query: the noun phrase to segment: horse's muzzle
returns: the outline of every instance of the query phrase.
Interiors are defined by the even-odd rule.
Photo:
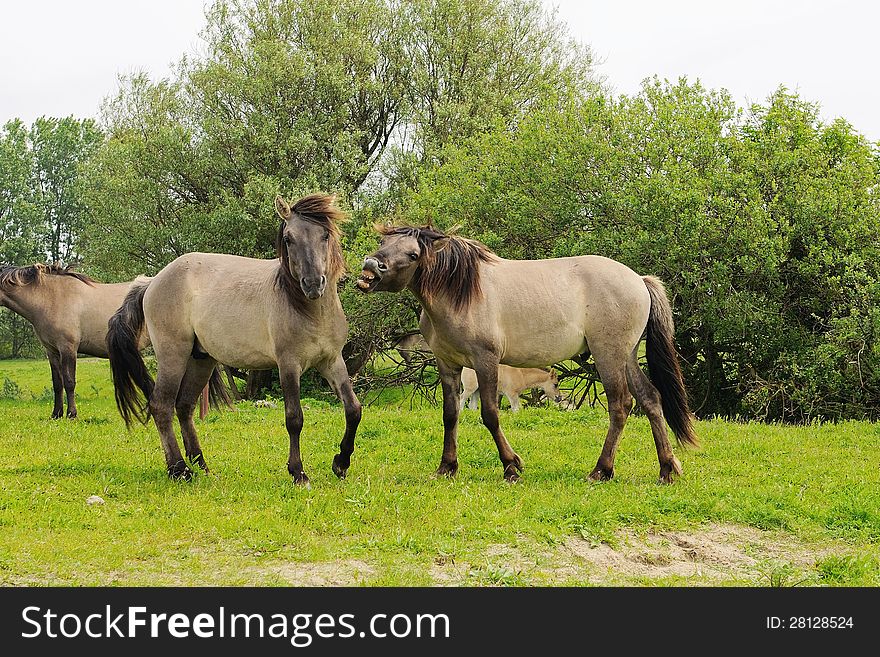
[[[326,288],[326,276],[322,276],[318,278],[301,278],[300,285],[305,296],[311,300],[316,300],[322,296]]]
[[[383,265],[374,257],[367,257],[364,261],[361,273],[356,282],[356,285],[359,290],[366,293],[374,290],[381,280],[383,274],[388,268]]]

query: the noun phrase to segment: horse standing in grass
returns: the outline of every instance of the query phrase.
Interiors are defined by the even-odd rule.
[[[52,418],[57,419],[64,416],[63,396],[66,392],[68,418],[77,418],[75,394],[77,353],[107,358],[106,346],[107,322],[122,303],[133,282],[102,284],[82,274],[57,265],[36,264],[20,267],[7,265],[0,267],[0,304],[19,314],[34,326],[35,331],[47,354],[51,370],[54,399]],[[145,333],[136,347],[140,350],[149,343]]]
[[[557,373],[553,369],[535,368],[518,368],[505,365],[499,365],[498,372],[498,391],[509,400],[512,412],[518,412],[520,408],[520,393],[528,389],[541,387],[548,399],[559,405],[563,403],[563,398],[558,385],[559,381]],[[462,369],[461,378],[463,389],[461,396],[461,410],[464,410],[465,404],[472,410],[476,410],[478,406],[479,394],[479,384],[475,370],[466,367]]]
[[[681,444],[697,446],[673,337],[674,332],[671,308],[662,283],[654,277],[638,275],[620,262],[594,255],[540,260],[508,260],[499,257],[479,242],[445,234],[432,227],[383,227],[380,248],[365,259],[357,285],[362,292],[412,290],[423,306],[420,328],[435,355],[443,393],[444,448],[437,474],[452,476],[457,472],[457,434],[461,372],[463,367],[475,369],[478,378],[482,419],[495,441],[507,481],[517,481],[524,464],[509,444],[499,424],[497,388],[499,363],[519,367],[539,367],[592,353],[608,400],[610,423],[604,446],[590,480],[605,480],[613,477],[615,452],[634,397],[650,420],[660,466],[660,482],[671,483],[682,468],[671,447],[666,430],[667,420]],[[644,334],[650,380],[638,366],[637,347]]]
[[[303,418],[300,400],[300,376],[307,369],[315,366],[331,385],[345,407],[346,427],[338,455],[333,460],[333,472],[342,479],[348,470],[362,408],[355,395],[341,354],[348,327],[337,292],[337,282],[345,269],[337,223],[344,217],[329,195],[316,194],[302,198],[291,207],[279,196],[275,208],[281,219],[277,240],[278,259],[262,260],[222,254],[189,253],[178,258],[160,271],[148,285],[134,287],[110,322],[108,342],[117,405],[128,425],[133,415],[144,421],[152,414],[160,435],[170,477],[189,479],[193,473],[183,460],[172,424],[176,409],[188,460],[207,470],[192,419],[193,411],[199,395],[217,362],[244,369],[279,368],[290,446],[288,469],[296,484],[309,485],[299,449]],[[146,325],[157,357],[158,373],[154,384],[136,347],[137,337]],[[147,402],[140,402],[135,386],[139,387]]]

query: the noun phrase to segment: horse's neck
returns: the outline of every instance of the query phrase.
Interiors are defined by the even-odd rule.
[[[435,327],[442,327],[447,326],[451,323],[450,320],[458,315],[452,312],[449,303],[442,298],[438,299],[435,297],[432,301],[427,301],[414,286],[408,286],[408,289],[412,292],[419,302],[423,310],[423,314],[426,315],[431,325]]]
[[[542,386],[542,387],[549,384],[547,373],[542,370],[533,368],[529,368],[523,371],[522,376],[524,385],[531,387]]]
[[[306,306],[309,316],[320,322],[331,321],[337,319],[342,311],[341,302],[339,298],[335,281],[328,281],[327,285],[328,291],[316,300],[306,300]]]
[[[32,285],[27,285],[23,286],[11,286],[5,291],[4,296],[5,301],[3,305],[33,324],[39,313],[39,308],[45,305],[42,296],[43,291],[36,288]]]

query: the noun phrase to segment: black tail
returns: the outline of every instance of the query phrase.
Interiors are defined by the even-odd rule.
[[[699,443],[692,426],[692,419],[676,350],[674,344],[674,326],[671,307],[662,282],[656,278],[647,275],[643,279],[651,297],[651,306],[646,335],[646,354],[650,379],[660,392],[663,414],[680,444],[698,447]]]
[[[149,418],[149,402],[155,382],[147,369],[139,349],[140,338],[144,328],[143,296],[150,282],[136,281],[129,291],[122,305],[108,322],[108,333],[106,339],[117,406],[128,427],[133,416],[145,424]],[[140,389],[143,395],[142,400],[136,388]]]
[[[233,403],[220,373],[220,365],[218,364],[213,371],[209,383],[209,397],[210,405],[218,410],[221,406],[232,407]]]

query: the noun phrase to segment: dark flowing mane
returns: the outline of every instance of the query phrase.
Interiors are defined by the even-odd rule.
[[[414,237],[419,244],[422,255],[422,261],[413,279],[416,290],[423,299],[429,301],[439,295],[444,296],[452,305],[455,311],[463,311],[475,300],[482,296],[479,264],[497,261],[497,256],[487,246],[478,241],[444,233],[430,226],[417,227],[407,226],[390,227],[381,226],[377,228],[382,235],[403,235]]]
[[[70,266],[65,267],[55,264],[33,264],[35,265],[22,266],[6,265],[0,266],[0,286],[4,287],[17,286],[23,286],[41,283],[46,275],[65,276],[72,277],[90,286],[96,284],[95,280],[83,274],[72,270]]]
[[[347,220],[345,212],[335,205],[335,196],[319,193],[303,197],[290,207],[290,218],[294,215],[299,219],[318,225],[326,229],[330,235],[330,255],[328,265],[328,286],[335,285],[345,271],[345,261],[341,245],[339,224]],[[299,285],[290,272],[288,260],[285,256],[284,241],[284,231],[287,220],[281,220],[276,239],[276,251],[280,266],[276,281],[279,287],[286,292],[297,309],[305,309],[308,302]]]

